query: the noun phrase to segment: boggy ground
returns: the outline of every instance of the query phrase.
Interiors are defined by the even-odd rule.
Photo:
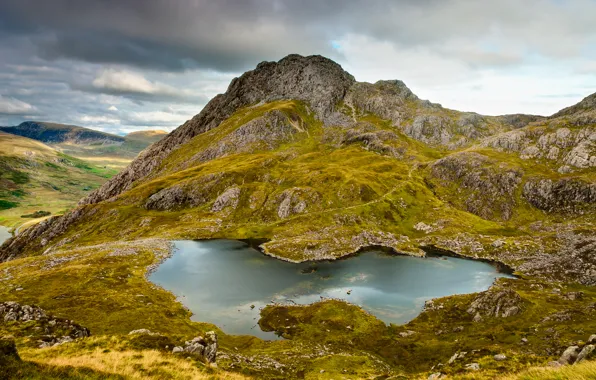
[[[339,300],[330,300],[307,306],[270,305],[263,310],[259,323],[264,329],[279,332],[286,340],[267,342],[248,336],[230,336],[210,324],[191,322],[189,312],[168,292],[147,281],[146,273],[170,254],[170,245],[164,240],[148,239],[131,242],[113,243],[54,252],[49,255],[17,259],[0,264],[0,299],[38,305],[56,316],[71,319],[91,330],[92,336],[56,347],[43,349],[38,348],[36,322],[0,324],[0,334],[14,336],[23,362],[17,366],[22,373],[35,374],[40,378],[100,378],[109,374],[113,378],[193,378],[253,376],[259,378],[415,378],[438,372],[455,377],[490,378],[517,372],[531,366],[545,366],[550,360],[556,360],[564,348],[577,341],[586,340],[596,329],[596,292],[592,287],[548,282],[536,278],[500,279],[491,290],[480,295],[460,295],[434,300],[420,316],[404,326],[386,325],[358,307]],[[170,353],[173,346],[209,330],[218,331],[220,346],[217,369],[205,366],[202,362]],[[132,330],[143,328],[160,333],[161,337],[126,335]],[[460,351],[468,354],[448,364],[449,358]],[[479,363],[479,372],[464,369],[469,363]],[[548,379],[553,371],[533,370],[532,375],[539,373]],[[593,371],[593,365],[589,362],[575,367]],[[505,354],[507,360],[495,361],[494,354]]]

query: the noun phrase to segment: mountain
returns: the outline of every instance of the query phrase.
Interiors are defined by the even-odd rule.
[[[26,121],[17,126],[9,127],[0,127],[0,131],[25,137],[43,142],[47,144],[53,144],[66,143],[87,145],[98,144],[120,144],[124,143],[126,138],[78,126],[53,123],[30,121]]]
[[[455,250],[462,254],[474,254],[474,247],[483,246],[483,256],[501,259],[502,249],[491,248],[493,242],[515,234],[515,239],[542,241],[530,228],[536,220],[550,225],[563,215],[574,223],[564,225],[572,229],[590,222],[587,217],[594,210],[593,151],[593,128],[579,125],[552,127],[561,121],[557,115],[547,119],[532,116],[494,117],[450,110],[417,97],[400,81],[358,82],[334,62],[324,58],[291,55],[276,63],[267,62],[233,80],[225,94],[216,96],[199,114],[140,154],[129,166],[80,203],[81,207],[46,228],[53,237],[81,229],[89,231],[81,241],[108,238],[91,231],[115,229],[132,237],[155,235],[159,223],[159,236],[203,238],[218,237],[269,239],[262,247],[268,254],[294,261],[338,258],[370,245],[382,245],[419,256],[422,246],[437,246],[453,249],[453,236],[467,237]],[[143,228],[127,223],[132,214],[139,220],[150,220]],[[127,209],[106,223],[99,215]],[[27,240],[27,246],[34,250],[39,239]],[[16,255],[18,248],[8,248]],[[92,211],[94,218],[84,217]]]
[[[261,378],[373,377],[424,376],[437,372],[459,377],[479,368],[478,377],[490,378],[531,365],[544,366],[570,349],[576,356],[589,334],[596,331],[596,254],[596,128],[589,115],[595,112],[591,97],[550,117],[527,115],[488,116],[448,109],[418,97],[401,81],[358,82],[338,64],[324,57],[291,55],[277,62],[264,62],[231,82],[226,92],[213,98],[200,113],[143,151],[126,168],[79,202],[79,206],[62,216],[49,218],[19,233],[0,247],[0,259],[11,277],[0,291],[0,297],[17,297],[50,308],[99,332],[126,340],[125,347],[173,347],[171,340],[192,334],[204,336],[210,326],[191,324],[189,315],[172,295],[146,281],[146,274],[170,254],[166,239],[246,239],[258,245],[265,254],[292,262],[340,259],[374,246],[413,256],[444,254],[500,263],[518,276],[499,280],[486,292],[440,298],[426,304],[421,315],[404,326],[386,325],[357,306],[331,299],[304,307],[272,304],[262,309],[259,325],[288,339],[267,343],[254,338],[221,334],[221,367]],[[125,337],[129,330],[144,328],[160,332],[133,346]],[[71,285],[66,293],[62,281],[67,274]]]
[[[64,153],[87,161],[91,161],[98,165],[116,169],[122,169],[144,149],[165,135],[164,131],[146,131],[126,136],[119,136],[78,126],[44,122],[28,121],[12,127],[0,127],[0,131],[40,141]]]
[[[34,218],[63,212],[75,205],[77,200],[107,180],[115,171],[98,167],[86,162],[61,153],[50,147],[38,141],[23,137],[0,132],[0,220],[3,224],[11,226],[20,224]]]
[[[162,130],[146,130],[144,131],[137,131],[129,133],[125,137],[132,140],[138,140],[146,142],[150,144],[158,141],[164,137],[169,133]]]

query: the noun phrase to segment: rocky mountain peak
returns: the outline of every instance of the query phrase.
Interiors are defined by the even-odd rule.
[[[335,107],[344,97],[355,82],[354,77],[342,69],[340,65],[329,59],[318,55],[305,57],[293,53],[277,62],[262,62],[253,70],[233,79],[225,93],[217,95],[205,106],[201,112],[138,156],[128,167],[80,202],[83,204],[96,203],[113,197],[130,188],[133,182],[145,177],[166,158],[171,151],[198,135],[216,127],[240,108],[252,105],[285,99],[301,100],[310,106],[320,120],[324,120],[334,111]]]
[[[239,102],[249,104],[261,102],[268,102],[281,99],[292,99],[301,100],[310,104],[315,112],[322,118],[332,112],[337,102],[343,98],[349,88],[355,81],[354,77],[342,69],[340,65],[330,59],[320,56],[309,56],[305,57],[295,54],[291,54],[277,62],[262,62],[258,64],[255,70],[249,71],[232,81],[225,95],[229,100],[230,96]]]

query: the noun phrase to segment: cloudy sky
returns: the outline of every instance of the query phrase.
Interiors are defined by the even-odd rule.
[[[419,96],[451,108],[488,114],[525,113],[548,115],[596,91],[596,0],[386,0],[220,0],[214,1],[192,0],[0,0],[0,125],[15,125],[24,120],[40,120],[81,125],[116,133],[145,129],[172,129],[197,113],[212,96],[225,90],[230,80],[264,60],[278,60],[290,53],[325,55],[337,61],[360,81],[373,82],[380,79],[401,79]]]

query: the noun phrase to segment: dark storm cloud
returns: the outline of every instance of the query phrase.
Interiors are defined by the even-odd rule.
[[[415,90],[428,97],[449,93],[450,98],[463,99],[474,85],[479,94],[496,89],[494,101],[483,101],[476,95],[461,106],[467,109],[508,99],[507,105],[489,112],[518,112],[509,87],[498,88],[501,81],[490,77],[508,78],[514,86],[527,77],[543,75],[551,81],[568,67],[574,76],[572,89],[564,78],[556,83],[561,92],[578,91],[596,71],[596,32],[592,19],[596,11],[596,1],[520,0],[481,1],[457,0],[94,0],[0,0],[0,123],[16,122],[37,112],[38,118],[110,128],[125,125],[177,125],[198,112],[210,97],[225,90],[231,78],[265,60],[278,60],[289,53],[325,55],[339,62],[360,80],[403,79]],[[171,106],[179,106],[181,114],[159,111]],[[527,71],[517,77],[509,72],[525,67]],[[539,87],[540,78],[524,87]],[[542,63],[542,72],[531,65]],[[519,98],[530,95],[515,91]]]
[[[289,53],[338,55],[331,45],[331,39],[351,34],[359,34],[405,46],[429,46],[479,65],[507,65],[522,59],[522,53],[533,49],[548,55],[572,54],[582,48],[586,34],[594,36],[591,17],[595,9],[593,1],[583,0],[567,3],[544,0],[467,1],[463,0],[403,0],[399,1],[363,0],[298,1],[288,0],[220,0],[216,1],[190,0],[104,0],[100,1],[66,0],[39,1],[33,0],[3,0],[0,4],[0,32],[4,37],[25,36],[37,47],[40,55],[48,59],[68,58],[95,63],[121,63],[143,68],[177,71],[195,68],[232,72],[243,71],[266,59],[277,59]],[[518,51],[507,51],[508,47],[519,46]]]

